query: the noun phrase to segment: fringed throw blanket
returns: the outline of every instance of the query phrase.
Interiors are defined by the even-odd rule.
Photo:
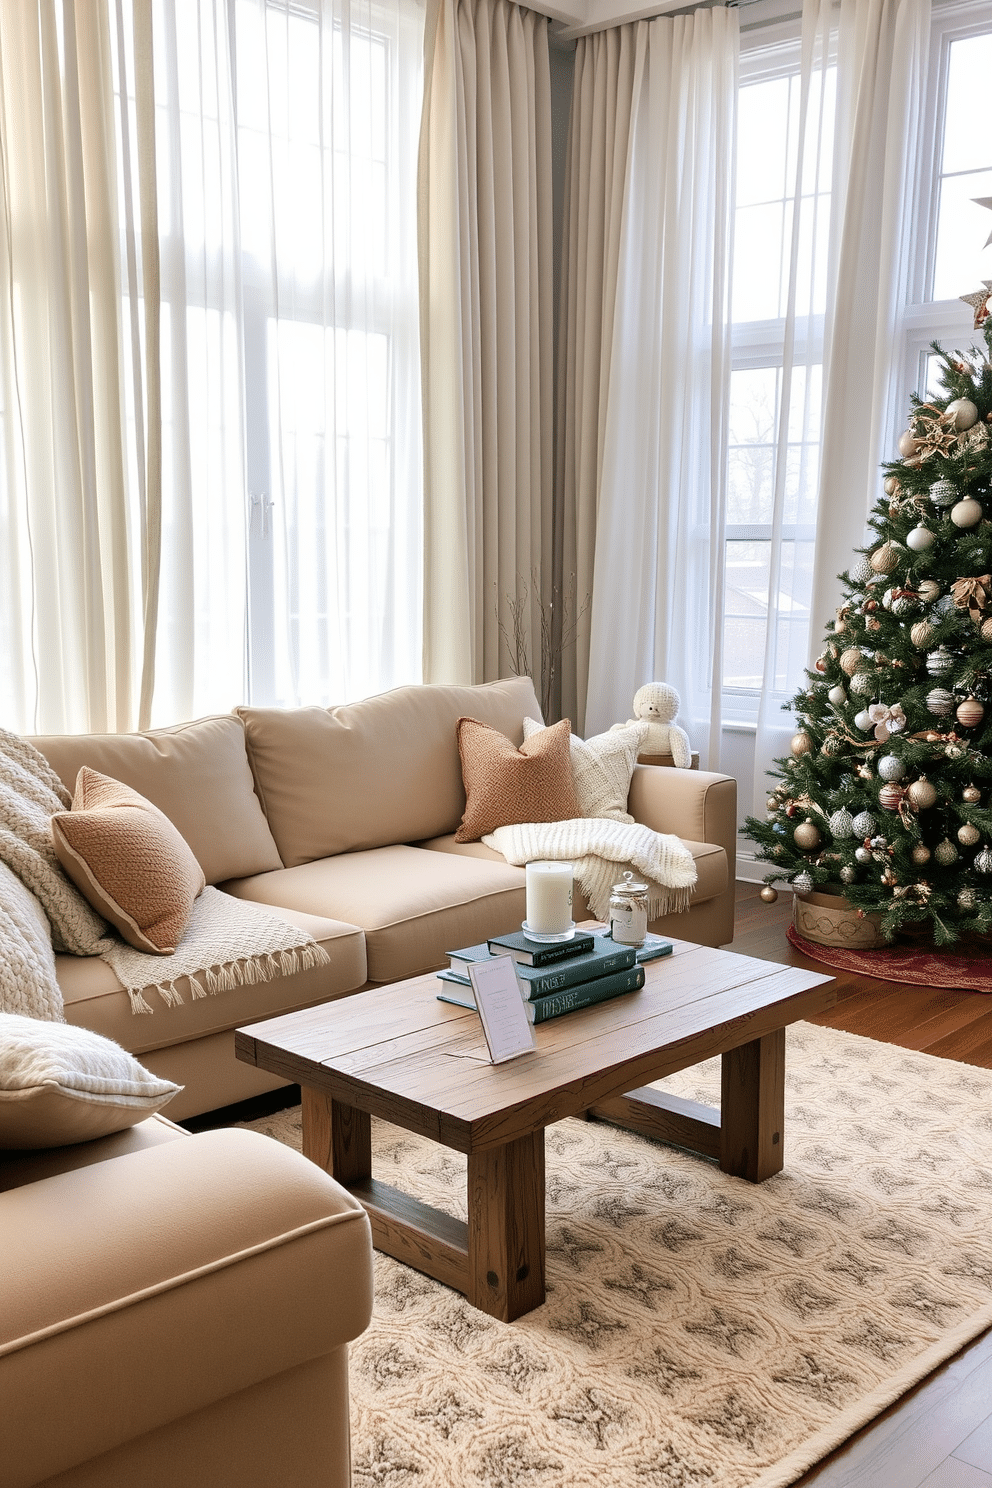
[[[134,1014],[154,1011],[143,993],[157,991],[168,1007],[184,1001],[175,982],[187,977],[193,999],[326,964],[329,957],[310,935],[255,904],[236,899],[208,886],[196,900],[187,930],[173,956],[154,956],[131,948],[91,907],[61,869],[52,846],[50,819],[55,812],[68,809],[72,798],[43,755],[22,737],[0,728],[0,864],[10,871],[0,875],[0,1009],[50,1020],[62,1018],[62,1004],[51,955],[37,942],[38,913],[47,916],[54,950],[82,955],[99,955],[110,964],[129,996]]]
[[[648,881],[649,919],[687,909],[697,874],[692,855],[676,835],[661,834],[639,823],[630,825],[603,818],[582,818],[558,822],[519,824],[498,828],[483,838],[484,843],[502,854],[510,863],[520,866],[535,860],[572,860],[576,879],[586,898],[592,914],[599,920],[608,920],[611,888],[628,867]]]

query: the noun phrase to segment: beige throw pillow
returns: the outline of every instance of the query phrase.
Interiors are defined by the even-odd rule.
[[[567,719],[541,731],[540,735],[518,748],[504,734],[472,718],[458,719],[457,734],[466,798],[465,812],[454,839],[459,842],[474,841],[502,826],[520,823],[570,820],[580,815],[573,786],[569,752],[570,724]]]
[[[631,779],[642,739],[647,729],[646,723],[638,722],[584,740],[574,735],[570,736],[571,765],[575,792],[581,816],[587,818],[605,818],[629,824],[635,820],[626,809]],[[537,737],[544,729],[544,724],[525,717],[523,725],[525,741]]]
[[[91,905],[117,928],[124,939],[135,948],[153,954],[173,954],[188,924],[193,904],[205,884],[203,871],[183,837],[163,813],[132,788],[84,766],[78,773],[71,811],[56,813],[51,821],[54,849],[62,867]]]
[[[153,1075],[117,1043],[87,1029],[10,1014],[0,1014],[0,1149],[43,1148],[70,1145],[104,1136],[136,1124],[164,1106],[182,1087]]]

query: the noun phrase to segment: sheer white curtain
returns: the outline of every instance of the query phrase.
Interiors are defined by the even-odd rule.
[[[117,30],[105,7],[94,4],[77,26],[77,9],[40,0],[0,3],[0,722],[13,729],[51,731],[125,729],[137,725],[144,653],[143,628],[154,637],[155,511],[157,471],[148,464],[144,338],[139,318],[125,314],[125,296],[137,305],[140,268],[134,252],[121,260],[119,240],[141,241],[140,213],[149,206],[147,171],[139,170],[135,119],[124,117],[121,144],[131,151],[133,194],[118,201],[118,152],[113,83]],[[151,85],[148,52],[139,45],[140,99],[145,118]]]
[[[0,469],[0,716],[8,726],[39,730],[114,729],[170,723],[245,701],[321,704],[420,679],[421,462],[416,249],[416,146],[422,95],[423,13],[416,0],[202,0],[197,5],[97,0],[83,12],[68,0],[0,0],[0,413],[3,463]]]
[[[768,619],[755,751],[754,802],[762,802],[772,760],[787,754],[795,723],[782,709],[821,650],[825,626],[841,597],[837,575],[850,566],[854,548],[862,543],[866,516],[878,493],[900,290],[908,245],[907,220],[918,141],[919,110],[924,96],[930,0],[842,0],[839,8],[825,0],[805,0],[798,95],[789,147],[794,166],[794,202],[785,295],[785,343],[777,413]]]
[[[723,550],[726,492],[726,414],[729,371],[729,259],[738,45],[737,11],[717,8],[687,16],[636,23],[631,142],[627,158],[619,268],[596,530],[586,731],[593,732],[629,716],[633,694],[646,680],[664,680],[676,687],[682,698],[682,718],[705,767],[719,748]]]

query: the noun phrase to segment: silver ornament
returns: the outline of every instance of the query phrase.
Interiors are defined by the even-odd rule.
[[[955,613],[958,608],[952,595],[948,594],[940,597],[933,605],[933,614],[945,619],[948,615]]]
[[[949,866],[958,860],[958,850],[946,836],[934,849],[934,856],[938,864],[942,866]],[[989,859],[992,861],[992,854]]]
[[[952,671],[955,664],[953,655],[943,646],[939,646],[936,650],[928,654],[926,658],[926,669],[929,675],[935,677],[941,677]]]
[[[957,760],[963,758],[966,752],[966,746],[954,743],[948,743],[945,748],[945,756],[953,760]]]
[[[874,576],[874,571],[867,557],[862,555],[858,557],[849,571],[849,577],[853,583],[863,585],[869,582]]]
[[[837,684],[828,691],[828,699],[834,706],[841,707],[847,700],[847,693],[843,685]]]
[[[861,812],[852,819],[852,827],[854,835],[860,839],[870,838],[874,832],[876,823],[873,817],[867,812]]]
[[[855,849],[855,857],[858,862],[865,863],[871,861],[872,855],[868,849],[862,846]]]
[[[932,484],[929,490],[930,499],[937,508],[945,508],[954,504],[958,497],[958,493],[953,483],[943,478]]]
[[[974,860],[974,867],[980,873],[984,875],[988,875],[992,874],[992,850],[985,846],[976,856]]]
[[[875,726],[870,716],[869,712],[865,709],[860,711],[855,717],[854,722],[856,727],[863,732],[867,732],[873,730]]]
[[[847,884],[853,883],[856,879],[857,875],[856,870],[850,865],[846,865],[840,869],[840,877],[842,881]]]
[[[808,893],[812,891],[813,887],[813,880],[810,874],[806,872],[800,872],[796,877],[791,880],[792,886],[797,893]]]
[[[977,895],[974,889],[969,887],[963,887],[957,896],[957,905],[960,910],[967,912],[974,910],[977,904]]]
[[[906,768],[901,759],[894,755],[886,755],[879,760],[877,768],[879,777],[885,781],[898,781],[906,774]]]
[[[863,672],[859,672],[852,677],[850,685],[851,691],[859,695],[870,695],[874,690],[874,680],[871,674]]]
[[[871,838],[869,845],[874,851],[878,852],[884,850],[888,845],[886,837],[882,835],[876,835]]]
[[[853,834],[853,820],[849,811],[842,807],[837,810],[830,816],[828,824],[832,836],[836,839],[850,838]]]
[[[926,695],[926,705],[930,712],[938,716],[947,716],[954,710],[955,700],[953,694],[943,688],[934,688]]]

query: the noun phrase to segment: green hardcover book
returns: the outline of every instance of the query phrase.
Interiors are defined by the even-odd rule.
[[[643,987],[646,975],[642,965],[631,967],[563,991],[545,996],[527,1004],[528,1015],[535,1024],[638,990]]]
[[[508,954],[520,965],[540,966],[552,964],[591,951],[594,947],[594,937],[586,932],[578,932],[568,941],[542,943],[529,938],[521,931],[490,938],[487,945],[493,955]]]
[[[525,1008],[530,1022],[536,1024],[640,989],[644,985],[645,975],[643,967],[636,965],[607,976],[531,1001],[525,1000]],[[477,1010],[471,985],[454,986],[455,978],[451,973],[439,972],[439,977],[452,983],[452,990],[437,994],[437,1000],[468,1009]]]
[[[612,941],[609,937],[597,934],[591,951],[548,966],[538,967],[516,964],[516,972],[525,997],[529,1000],[574,986],[634,965],[636,960],[635,948]],[[445,981],[457,976],[463,985],[470,985],[469,965],[492,958],[485,945],[449,952],[449,972],[443,974]]]

